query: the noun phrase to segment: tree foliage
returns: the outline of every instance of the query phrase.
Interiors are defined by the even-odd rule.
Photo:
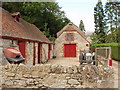
[[[119,17],[120,13],[120,2],[117,0],[108,0],[106,3],[104,9],[101,1],[100,1],[97,3],[95,8],[94,9],[94,16],[95,30],[94,34],[91,37],[92,41],[93,39],[93,44],[108,43],[116,43],[120,42],[120,15]]]
[[[56,33],[65,25],[69,22],[71,21],[65,16],[65,12],[63,11],[61,11],[61,7],[59,7],[58,3],[54,2],[3,2],[2,7],[11,13],[19,11],[20,12],[23,19],[35,25],[49,38],[50,38],[55,36],[56,38]]]
[[[83,21],[81,19],[80,22],[79,26],[80,30],[85,32],[86,31],[84,25]]]
[[[118,39],[118,35],[120,24],[119,25],[120,21],[120,17],[119,19],[120,11],[120,2],[117,0],[112,0],[112,2],[109,0],[106,2],[105,9],[105,11],[107,24],[109,28],[108,29],[108,33],[109,33],[107,37],[106,38],[106,42],[118,42],[119,40]]]
[[[97,41],[94,42],[98,43],[105,43],[105,38],[104,40],[106,33],[106,27],[105,16],[102,3],[103,2],[99,1],[94,8],[94,19],[95,27],[95,31],[94,38],[95,36]]]

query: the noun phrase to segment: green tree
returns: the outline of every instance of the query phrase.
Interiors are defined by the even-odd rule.
[[[97,42],[95,43],[105,43],[106,29],[107,29],[105,20],[105,16],[103,8],[102,2],[99,0],[95,7],[94,8],[94,18],[95,28],[95,32],[94,37],[96,37]]]
[[[107,24],[109,28],[108,29],[108,33],[109,33],[107,37],[106,36],[106,41],[109,42],[118,42],[118,41],[117,34],[118,36],[117,32],[118,34],[118,29],[120,21],[119,14],[120,16],[120,2],[117,0],[111,0],[113,1],[109,0],[108,0],[105,5],[105,11]]]
[[[85,32],[86,31],[84,25],[83,21],[81,19],[80,22],[79,26],[80,30]]]

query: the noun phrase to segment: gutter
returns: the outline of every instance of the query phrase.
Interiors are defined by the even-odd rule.
[[[37,40],[26,39],[17,37],[5,36],[0,36],[0,38],[5,39],[17,40],[22,41],[27,41],[40,43],[48,44],[52,44],[52,41],[51,43],[49,42],[45,42]]]

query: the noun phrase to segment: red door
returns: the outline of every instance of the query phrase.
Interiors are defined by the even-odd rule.
[[[65,44],[64,47],[64,57],[76,57],[76,44]]]
[[[18,41],[19,49],[23,57],[25,58],[25,42],[23,41]]]

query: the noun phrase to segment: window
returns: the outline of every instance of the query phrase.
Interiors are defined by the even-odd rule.
[[[73,34],[72,33],[68,33],[67,36],[67,41],[73,41],[74,39]]]

